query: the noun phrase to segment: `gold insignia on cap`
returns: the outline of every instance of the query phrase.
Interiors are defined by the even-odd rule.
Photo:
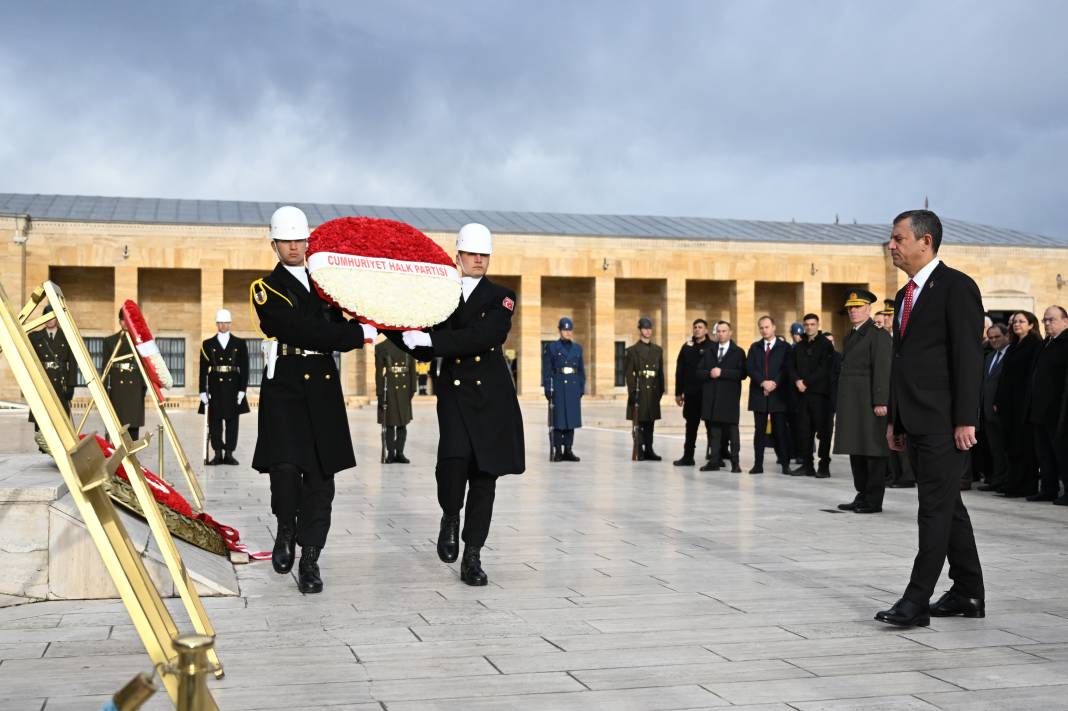
[[[850,295],[849,299],[852,300],[857,300],[858,298],[857,294],[856,292],[852,292]]]

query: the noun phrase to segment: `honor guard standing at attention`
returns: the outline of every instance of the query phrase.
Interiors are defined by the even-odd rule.
[[[118,314],[120,331],[105,338],[102,347],[104,357],[120,358],[124,356],[133,356],[121,361],[113,363],[104,381],[104,386],[121,425],[129,425],[128,431],[132,439],[139,439],[139,432],[145,421],[145,407],[144,400],[147,389],[147,384],[139,369],[139,365],[134,359],[139,357],[130,347],[126,334],[127,327],[124,314],[121,309]]]
[[[653,325],[650,319],[643,317],[638,322],[640,340],[626,350],[623,365],[628,393],[627,418],[635,423],[641,432],[637,460],[659,461],[663,459],[653,451],[654,422],[661,418],[660,401],[665,389],[665,384],[662,347],[652,343]]]
[[[44,367],[47,376],[68,417],[71,413],[71,402],[76,384],[77,366],[65,336],[58,328],[58,321],[54,317],[40,329],[29,334],[29,339],[39,359]],[[34,439],[42,453],[48,453],[48,448],[31,413],[29,421],[34,422],[35,432]],[[54,313],[52,307],[45,305],[44,314]]]
[[[375,346],[375,360],[376,394],[378,402],[377,422],[383,427],[383,462],[407,464],[411,461],[403,454],[406,440],[406,426],[413,418],[411,403],[417,389],[417,375],[414,358],[387,338]]]
[[[332,353],[362,348],[366,338],[374,338],[375,328],[345,319],[340,310],[323,300],[311,285],[305,261],[309,231],[306,215],[294,206],[282,206],[272,214],[269,237],[279,262],[271,274],[252,283],[250,294],[268,348],[260,392],[258,434],[252,467],[270,476],[272,510],[277,519],[277,533],[271,561],[276,572],[286,574],[293,568],[296,543],[302,546],[297,583],[302,593],[319,593],[324,588],[317,562],[330,526],[335,473],[356,465],[338,372]]]
[[[839,509],[863,514],[881,512],[885,488],[886,473],[890,451],[886,441],[887,408],[893,341],[888,332],[875,326],[870,316],[871,306],[877,299],[871,292],[857,288],[846,293],[844,304],[852,327],[845,339],[837,399],[838,424],[834,444],[834,453],[849,455],[856,496],[852,502],[838,505]]]
[[[698,431],[702,416],[703,381],[697,377],[697,366],[706,351],[715,344],[710,341],[707,321],[700,318],[692,323],[692,338],[682,346],[677,357],[675,375],[675,404],[682,406],[686,425],[683,457],[673,462],[675,466],[695,466],[694,456]],[[711,432],[706,423],[706,436],[711,446]],[[718,459],[719,453],[709,449],[714,459]]]
[[[238,417],[250,411],[246,398],[246,390],[248,381],[249,357],[245,341],[230,333],[232,318],[229,309],[219,309],[216,314],[217,335],[202,342],[199,373],[200,403],[198,414],[207,414],[209,436],[214,455],[207,465],[235,465],[239,463],[233,456],[238,440]]]
[[[437,545],[438,557],[451,564],[459,555],[460,510],[467,506],[462,536],[465,546],[460,568],[461,581],[471,586],[487,585],[487,577],[481,566],[480,553],[490,529],[497,477],[506,474],[521,474],[525,468],[523,423],[512,376],[503,351],[516,305],[516,293],[485,278],[492,250],[492,235],[485,226],[473,222],[460,228],[456,241],[457,259],[462,277],[461,301],[448,319],[427,331],[386,332],[396,342],[397,335],[418,360],[428,362],[440,357],[440,368],[435,381],[439,435],[436,472],[438,500],[443,512]]]
[[[575,428],[581,428],[581,399],[584,395],[585,379],[582,347],[573,341],[574,324],[570,317],[562,317],[558,323],[560,339],[545,346],[542,362],[542,378],[545,397],[550,401],[552,416],[552,462],[581,460],[572,451]]]

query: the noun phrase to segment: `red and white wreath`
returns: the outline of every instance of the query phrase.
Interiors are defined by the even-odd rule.
[[[160,401],[164,400],[161,390],[173,388],[173,378],[161,354],[144,317],[137,304],[131,300],[126,300],[122,308],[126,325],[135,345],[139,356]]]
[[[446,320],[456,308],[461,291],[459,274],[446,252],[422,232],[402,222],[368,217],[345,217],[322,223],[309,237],[307,264],[312,280],[323,297],[359,320],[381,329],[414,329],[428,327]]]

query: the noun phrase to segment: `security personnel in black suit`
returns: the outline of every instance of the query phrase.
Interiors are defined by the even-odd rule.
[[[139,439],[139,429],[145,424],[145,405],[144,400],[147,390],[147,385],[138,364],[134,359],[139,357],[130,347],[126,334],[127,327],[124,314],[121,309],[118,314],[120,331],[105,338],[103,342],[103,353],[105,358],[111,357],[113,351],[115,359],[132,354],[132,357],[113,363],[104,381],[104,386],[121,425],[129,425],[128,431],[132,439]]]
[[[682,406],[686,426],[683,456],[672,463],[676,466],[695,466],[694,456],[698,431],[702,418],[702,402],[704,383],[697,375],[698,364],[707,350],[715,346],[706,319],[698,318],[692,324],[692,338],[681,347],[676,360],[675,381],[675,396],[676,404]],[[713,459],[718,460],[719,452],[711,449],[711,429],[706,420],[706,436],[709,444],[708,451],[713,453]]]
[[[783,474],[792,475],[790,467],[790,432],[787,421],[788,405],[787,393],[789,384],[787,362],[792,348],[776,336],[776,323],[771,316],[766,315],[758,319],[758,328],[762,338],[750,345],[747,358],[747,374],[751,381],[747,408],[754,413],[754,465],[749,474],[763,474],[764,451],[767,445],[769,433],[773,438],[777,458],[781,465]]]
[[[969,276],[942,263],[936,256],[943,236],[940,219],[929,210],[914,210],[900,214],[895,220],[889,246],[894,264],[909,276],[909,281],[896,297],[897,327],[895,331],[888,411],[887,438],[890,449],[906,450],[913,464],[918,490],[919,547],[909,583],[902,598],[891,609],[878,612],[875,619],[899,626],[928,626],[930,615],[985,617],[985,593],[982,572],[969,516],[960,494],[960,479],[975,440],[983,362],[981,341],[984,314],[979,289]],[[932,606],[929,601],[947,558],[953,586]]]
[[[232,317],[228,309],[221,309],[216,312],[217,335],[202,342],[199,372],[200,406],[197,413],[204,414],[207,409],[210,442],[215,454],[207,464],[212,465],[224,464],[235,465],[239,463],[233,455],[237,445],[239,416],[250,411],[246,396],[249,365],[247,346],[244,340],[230,334]]]
[[[271,274],[252,283],[249,291],[263,334],[269,338],[264,377],[260,389],[258,436],[252,465],[257,471],[270,474],[272,512],[276,516],[278,529],[272,556],[273,569],[283,575],[293,567],[296,543],[301,545],[298,586],[302,593],[318,593],[324,588],[317,560],[328,536],[335,488],[333,475],[356,464],[334,352],[362,348],[366,338],[374,338],[375,329],[345,318],[340,310],[322,299],[312,287],[304,261],[309,233],[306,215],[294,206],[283,206],[271,216],[270,239],[280,261]]]
[[[746,353],[731,340],[732,330],[729,322],[721,321],[715,325],[715,341],[708,346],[697,366],[694,375],[703,386],[702,403],[702,418],[710,432],[710,448],[714,456],[719,456],[723,448],[723,442],[727,443],[732,474],[742,472],[739,461],[740,447],[739,431],[741,383],[747,376]],[[701,471],[715,471],[725,466],[723,462],[714,459],[701,467]]]
[[[803,316],[804,332],[792,350],[788,361],[789,377],[795,393],[798,452],[802,461],[802,468],[794,473],[824,478],[831,476],[829,470],[832,432],[832,422],[829,417],[835,349],[823,332],[819,330],[819,316],[811,313]],[[819,468],[815,469],[813,461],[814,438],[818,438]]]
[[[71,402],[73,398],[77,375],[77,365],[65,336],[58,328],[58,321],[54,317],[40,329],[29,334],[29,340],[44,368],[47,376],[68,417],[71,413]],[[34,423],[35,441],[42,453],[49,453],[44,438],[40,435],[38,426],[31,413],[30,421]],[[44,307],[45,314],[54,312],[51,306]]]
[[[438,460],[435,472],[439,505],[443,511],[437,545],[438,556],[445,563],[454,563],[459,553],[460,510],[467,506],[462,536],[465,545],[460,568],[461,581],[471,586],[487,585],[487,576],[481,566],[480,553],[490,529],[497,478],[504,474],[521,474],[525,469],[523,423],[512,376],[503,351],[516,305],[515,292],[486,278],[492,250],[492,233],[482,224],[470,223],[459,229],[456,246],[458,263],[462,274],[462,299],[448,319],[427,331],[386,332],[388,338],[401,341],[417,360],[428,362],[440,357],[441,368],[435,384],[439,430]]]
[[[1058,505],[1068,505],[1068,433],[1066,429],[1066,396],[1068,392],[1068,315],[1063,307],[1054,305],[1046,309],[1042,318],[1047,337],[1035,359],[1031,386],[1027,403],[1027,417],[1035,431],[1035,448],[1039,460],[1041,475],[1040,492],[1035,495],[1027,497],[1027,501],[1051,501]],[[1058,495],[1062,482],[1065,487],[1064,495]]]
[[[406,439],[406,425],[413,419],[412,402],[418,383],[415,361],[411,355],[387,339],[375,345],[375,373],[377,406],[377,421],[383,428],[384,463],[411,463],[404,453]]]
[[[661,419],[660,402],[665,390],[665,382],[662,347],[652,343],[653,323],[649,318],[641,317],[638,323],[640,339],[625,351],[623,367],[628,394],[627,419],[637,422],[641,437],[638,460],[660,461],[662,457],[653,450],[654,421]]]

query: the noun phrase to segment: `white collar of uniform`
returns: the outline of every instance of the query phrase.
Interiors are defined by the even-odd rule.
[[[58,327],[54,329],[45,328],[46,333],[51,337],[54,337],[58,331]]]
[[[463,276],[461,285],[462,287],[463,298],[465,302],[468,300],[471,294],[480,282],[483,277],[477,277]]]
[[[916,285],[916,293],[920,292],[929,278],[931,274],[937,267],[941,263],[939,258],[936,257],[926,265],[914,276],[912,278]]]
[[[219,332],[215,335],[220,344],[224,349],[227,347],[230,336],[230,332]]]
[[[307,271],[304,265],[298,266],[291,266],[283,264],[282,266],[298,280],[309,292],[311,291]]]

